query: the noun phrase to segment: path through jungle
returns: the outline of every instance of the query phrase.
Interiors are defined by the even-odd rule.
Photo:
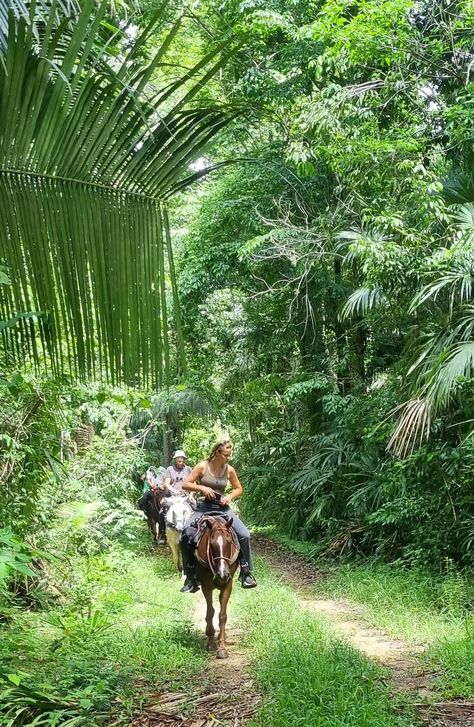
[[[324,577],[318,569],[306,559],[263,537],[258,537],[254,543],[259,564],[269,569],[270,586],[265,582],[264,589],[273,585],[289,588],[296,596],[297,608],[316,622],[323,623],[337,642],[347,643],[354,654],[362,654],[362,659],[383,668],[376,676],[373,689],[384,689],[392,706],[393,725],[429,725],[433,727],[474,726],[474,704],[470,702],[440,702],[434,684],[435,674],[429,671],[421,658],[425,648],[423,644],[412,645],[391,636],[363,619],[361,609],[351,601],[315,595],[312,585]],[[245,624],[245,609],[258,592],[243,592],[235,586],[229,609],[229,660],[218,660],[211,653],[191,692],[187,690],[155,693],[142,715],[131,723],[131,727],[169,727],[179,725],[187,727],[236,727],[277,724],[271,716],[265,717],[265,704],[272,701],[272,688],[261,678],[255,678],[255,665],[258,659],[252,650]],[[352,713],[346,719],[343,708],[337,709],[333,719],[317,717],[313,725],[371,725],[377,723],[365,715],[355,719]],[[204,626],[205,604],[202,595],[188,596],[194,627],[201,636],[202,650],[205,646]],[[297,723],[289,712],[287,719],[280,711],[278,725],[289,727]],[[298,646],[302,651],[310,646],[303,642]],[[265,607],[259,616],[265,620]]]

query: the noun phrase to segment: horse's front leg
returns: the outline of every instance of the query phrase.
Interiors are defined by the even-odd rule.
[[[202,583],[201,586],[205,597],[207,606],[206,615],[206,635],[208,639],[207,650],[210,651],[217,651],[217,645],[215,637],[215,629],[213,624],[214,612],[213,601],[212,597],[213,593],[212,587],[205,587]]]
[[[226,634],[227,612],[227,606],[232,591],[233,583],[232,578],[222,591],[220,591],[219,601],[220,599],[219,627],[217,658],[228,658],[228,653],[226,647]]]
[[[148,524],[149,529],[153,540],[156,541],[155,522],[151,516],[147,516]]]

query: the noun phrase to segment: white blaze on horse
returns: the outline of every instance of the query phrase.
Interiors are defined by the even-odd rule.
[[[172,558],[176,570],[181,573],[183,569],[182,559],[180,545],[180,540],[181,534],[185,527],[187,521],[194,511],[190,503],[195,501],[193,498],[177,495],[164,498],[162,504],[166,511],[166,538],[171,550]]]

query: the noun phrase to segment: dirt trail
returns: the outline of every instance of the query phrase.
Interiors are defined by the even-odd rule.
[[[423,722],[431,727],[474,727],[474,703],[460,702],[444,703],[436,702],[433,682],[436,675],[426,671],[417,656],[423,652],[426,647],[409,645],[402,640],[392,638],[380,629],[369,626],[363,619],[361,609],[347,600],[316,597],[312,589],[314,582],[323,578],[321,572],[303,557],[290,551],[285,547],[258,535],[254,540],[256,553],[263,556],[272,569],[289,583],[298,595],[302,607],[320,617],[328,619],[337,633],[348,643],[371,659],[391,669],[391,683],[394,692],[413,692]],[[433,703],[429,707],[424,704],[425,699]]]
[[[323,577],[320,571],[303,557],[289,551],[282,545],[258,536],[254,539],[256,552],[262,556],[278,576],[282,576],[297,593],[302,608],[328,620],[342,638],[369,658],[389,668],[393,694],[411,692],[424,725],[431,727],[474,727],[474,703],[461,702],[437,703],[434,687],[435,674],[426,672],[418,657],[424,650],[423,646],[414,647],[399,639],[391,638],[380,629],[369,626],[363,618],[361,609],[347,600],[315,597],[312,587],[315,581]],[[219,660],[211,653],[205,668],[198,678],[193,692],[165,692],[152,695],[153,701],[129,727],[245,727],[260,706],[261,698],[251,676],[248,654],[242,647],[239,630],[230,600],[228,631],[229,659]],[[193,608],[193,622],[197,632],[202,635],[202,648],[205,649],[205,600],[201,593],[188,597]]]
[[[157,694],[155,702],[145,709],[145,713],[132,723],[132,727],[244,727],[260,706],[260,697],[251,676],[248,656],[240,644],[240,632],[232,613],[232,598],[230,602],[227,636],[229,659],[216,659],[215,654],[210,654],[205,670],[199,675],[195,690],[192,694],[181,692]],[[206,606],[202,592],[188,598],[194,607],[193,622],[198,633],[202,635],[202,648],[205,649],[207,640],[204,633]],[[218,608],[218,598],[216,592],[214,599]],[[217,622],[217,612],[214,618],[215,626]],[[239,585],[236,579],[234,588]]]
[[[355,604],[343,599],[320,598],[314,595],[311,586],[316,580],[321,580],[322,576],[318,569],[296,554],[290,553],[281,545],[259,537],[256,541],[256,552],[264,556],[268,564],[286,579],[297,593],[302,607],[319,616],[327,618],[341,637],[347,642],[373,660],[392,669],[392,682],[396,690],[418,690],[421,697],[430,693],[429,684],[432,676],[422,670],[415,655],[424,651],[423,647],[414,647],[401,640],[392,638],[379,629],[367,626],[362,618],[361,611]]]

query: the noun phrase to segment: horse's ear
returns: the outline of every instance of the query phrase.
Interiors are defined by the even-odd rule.
[[[161,505],[168,506],[172,503],[170,503],[170,498],[166,497],[167,498],[163,498],[161,502]]]
[[[226,526],[229,530],[232,525],[233,523],[233,518],[231,517],[227,520],[226,525]]]
[[[210,529],[212,529],[213,524],[212,520],[208,519],[204,522],[206,522],[206,527]]]

